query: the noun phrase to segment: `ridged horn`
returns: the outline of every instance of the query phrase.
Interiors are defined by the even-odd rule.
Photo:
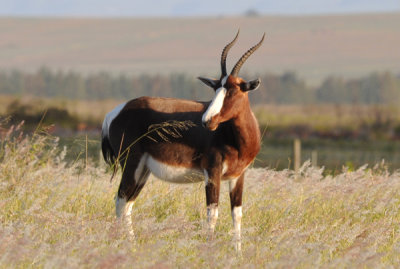
[[[237,33],[234,39],[224,47],[224,48],[221,55],[221,65],[222,77],[225,77],[227,75],[226,64],[226,60],[228,53],[230,49],[234,44],[237,40],[240,30],[239,28],[237,32]]]
[[[243,64],[251,54],[259,48],[264,40],[265,36],[265,32],[261,40],[257,44],[252,47],[244,54],[242,56],[238,61],[232,70],[231,73],[232,76],[237,76],[239,72],[241,67]]]

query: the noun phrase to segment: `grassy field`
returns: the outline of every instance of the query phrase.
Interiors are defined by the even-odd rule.
[[[130,74],[149,74],[183,72],[199,75],[213,75],[220,74],[218,60],[223,47],[234,35],[237,29],[242,29],[239,43],[234,47],[227,62],[231,67],[238,57],[261,37],[262,33],[267,32],[267,39],[264,45],[243,69],[244,73],[281,73],[289,70],[294,71],[311,83],[316,83],[333,74],[349,77],[359,77],[375,71],[390,71],[394,73],[400,72],[400,27],[400,13],[380,14],[313,16],[282,16],[175,18],[39,18],[0,18],[0,68],[6,70],[15,69],[33,71],[44,65],[56,69],[92,72],[103,70],[116,73],[123,72]]]
[[[312,150],[318,153],[318,164],[325,167],[327,171],[334,173],[340,172],[343,165],[358,166],[368,163],[371,165],[384,159],[391,171],[400,168],[400,117],[399,108],[387,106],[316,105],[264,105],[254,107],[255,114],[258,119],[263,135],[263,144],[262,149],[255,163],[255,167],[267,167],[279,170],[293,167],[293,138],[301,138],[303,143],[302,160],[310,159]],[[65,110],[73,116],[73,120],[63,119],[64,124],[70,123],[70,128],[85,127],[80,130],[72,130],[67,127],[59,128],[61,119],[56,122],[49,121],[45,124],[55,124],[54,132],[61,137],[60,144],[69,148],[66,158],[69,162],[84,158],[82,150],[87,144],[89,156],[97,165],[100,145],[100,127],[105,114],[123,101],[114,100],[94,101],[86,101],[59,99],[33,98],[28,96],[20,97],[0,96],[0,113],[3,117],[7,115],[7,107],[16,100],[22,105],[31,105],[38,115],[38,119],[51,107]],[[32,122],[28,126],[36,126],[38,122]]]
[[[272,127],[285,127],[297,125],[306,125],[319,130],[328,130],[334,128],[346,128],[353,129],[363,122],[368,124],[378,120],[389,121],[395,124],[400,124],[400,107],[383,105],[353,105],[307,104],[305,105],[263,105],[253,106],[253,110],[261,126]],[[48,108],[53,107],[61,109],[66,109],[71,115],[75,116],[83,121],[89,120],[97,124],[99,128],[106,114],[119,104],[128,100],[96,100],[92,101],[48,98],[29,96],[20,96],[0,95],[0,115],[7,115],[7,106],[16,101],[22,105],[31,105],[35,110],[44,112]]]
[[[122,227],[115,219],[113,198],[118,185],[118,178],[110,182],[110,171],[103,164],[96,166],[88,159],[67,165],[64,158],[67,149],[57,147],[57,138],[43,134],[40,130],[31,136],[19,135],[19,130],[4,130],[0,146],[0,208],[0,268],[72,267],[129,268],[155,267],[160,268],[206,267],[219,268],[233,267],[260,268],[308,268],[312,267],[337,268],[396,268],[400,266],[400,210],[400,171],[389,173],[383,162],[374,167],[346,168],[336,176],[323,176],[322,169],[312,167],[306,162],[297,175],[291,170],[277,171],[269,169],[249,169],[245,185],[243,228],[243,249],[241,257],[235,254],[231,237],[231,223],[227,187],[223,183],[219,218],[214,239],[207,241],[206,216],[204,184],[174,185],[151,179],[135,203],[133,217],[136,240],[131,241]]]
[[[53,107],[61,109],[65,109],[72,115],[79,117],[83,121],[90,119],[98,123],[98,126],[100,126],[104,116],[116,106],[124,101],[113,100],[93,101],[88,101],[65,99],[45,98],[41,97],[27,96],[29,95],[20,96],[0,95],[0,115],[6,115],[8,106],[12,103],[16,101],[23,105],[29,105],[33,106],[35,110],[44,111],[50,107]]]

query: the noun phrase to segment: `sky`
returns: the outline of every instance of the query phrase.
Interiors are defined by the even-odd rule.
[[[105,16],[112,17],[126,16],[141,17],[210,16],[218,16],[241,15],[251,10],[259,14],[274,15],[300,15],[317,14],[350,13],[391,12],[396,11],[400,11],[400,0],[201,0],[148,0],[144,1],[132,0],[25,0],[0,0],[0,16],[88,16],[101,17]]]

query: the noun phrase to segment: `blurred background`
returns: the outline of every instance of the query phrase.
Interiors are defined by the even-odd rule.
[[[250,95],[253,109],[259,121],[263,137],[263,147],[254,165],[279,169],[294,168],[293,144],[296,139],[301,143],[301,162],[311,158],[316,166],[324,166],[327,172],[337,173],[345,165],[352,169],[367,163],[371,166],[384,160],[391,170],[400,168],[400,4],[399,0],[259,1],[234,1],[152,0],[148,1],[62,0],[0,0],[0,118],[2,122],[0,134],[6,130],[6,125],[17,124],[23,120],[26,132],[34,131],[40,122],[48,127],[49,134],[61,136],[61,145],[67,145],[71,161],[80,157],[83,145],[89,149],[89,155],[99,161],[99,135],[104,115],[119,103],[141,96],[164,96],[209,101],[214,93],[195,78],[199,76],[220,77],[219,61],[222,49],[234,36],[240,27],[240,38],[228,55],[228,68],[266,32],[267,38],[263,45],[244,65],[240,75],[246,79],[262,78],[261,88]]]

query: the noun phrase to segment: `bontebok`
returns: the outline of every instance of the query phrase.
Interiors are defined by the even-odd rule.
[[[109,164],[120,165],[122,169],[122,177],[116,199],[116,216],[124,220],[132,230],[132,204],[144,186],[150,173],[160,179],[175,183],[190,183],[205,180],[208,225],[210,232],[214,230],[218,216],[218,205],[221,179],[229,182],[231,209],[236,242],[236,247],[240,250],[240,227],[242,215],[242,195],[245,170],[255,158],[260,149],[260,134],[257,121],[251,110],[248,95],[249,91],[257,89],[260,84],[260,79],[247,82],[238,76],[241,66],[252,53],[261,46],[265,36],[242,56],[228,75],[226,68],[226,60],[228,52],[238,38],[239,31],[235,38],[223,49],[221,59],[221,79],[198,78],[215,90],[215,97],[209,102],[202,102],[169,98],[141,97],[120,105],[106,115],[102,129],[102,149],[104,158]]]

